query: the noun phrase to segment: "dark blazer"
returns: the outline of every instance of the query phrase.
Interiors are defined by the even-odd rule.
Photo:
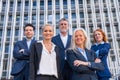
[[[30,59],[30,80],[36,80],[37,72],[37,71],[39,68],[39,64],[41,59],[41,55],[43,47],[40,41],[38,41],[32,45]],[[58,78],[58,80],[62,80],[61,71],[61,67],[60,66],[61,64],[62,66],[60,57],[59,53],[59,49],[56,45],[55,48],[56,56],[57,64]],[[48,66],[49,66],[49,65],[48,64]]]
[[[99,51],[99,57],[104,65],[105,69],[102,71],[97,71],[98,78],[99,77],[109,77],[110,79],[111,75],[111,74],[108,67],[107,62],[107,58],[109,51],[109,50],[111,47],[109,43],[103,43],[105,44],[93,45],[92,45],[91,49],[95,51],[95,53],[98,49]]]
[[[70,46],[71,41],[71,37],[73,36],[69,35],[68,36],[66,47],[64,47],[64,45],[61,39],[60,34],[57,35],[52,38],[52,42],[60,48],[60,54],[62,61],[62,67],[61,65],[62,69],[62,73],[64,80],[70,80],[71,79],[70,75],[71,77],[72,72],[66,60],[65,59],[66,53],[65,55],[66,48],[67,50]]]
[[[71,39],[72,36],[70,35],[68,35],[68,38],[66,47],[65,48],[61,39],[60,34],[57,35],[52,38],[52,42],[60,48],[60,55],[62,59],[62,65],[63,63],[62,68],[64,67],[65,59],[65,50],[69,48],[70,47]]]
[[[14,45],[13,56],[15,59],[16,60],[12,67],[11,75],[15,75],[22,71],[26,64],[28,63],[29,63],[29,59],[30,51],[28,48],[26,39],[25,38],[21,41],[16,42],[15,47]],[[31,42],[32,45],[35,41],[35,40],[34,38]],[[19,52],[19,50],[22,50],[20,49],[24,49],[24,52]],[[31,48],[31,45],[30,46]],[[30,64],[28,64],[28,65],[29,65]]]
[[[85,66],[81,65],[77,67],[78,66],[74,66],[73,62],[76,60],[79,60],[87,62],[83,55],[76,49],[75,50],[69,49],[68,49],[66,53],[67,55],[67,60],[69,64],[73,71],[72,80],[97,80],[97,77],[95,73],[95,70],[103,70],[104,68],[103,64],[101,63],[95,63],[94,61],[96,58],[96,56],[94,52],[87,49],[85,49],[86,54],[88,59],[88,62],[92,63],[91,64],[91,66],[87,67],[89,66]]]

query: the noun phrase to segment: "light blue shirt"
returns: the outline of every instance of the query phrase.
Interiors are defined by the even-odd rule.
[[[95,43],[96,47],[97,46],[100,44],[104,44],[104,41],[100,42],[102,43]],[[99,50],[98,50],[94,53],[96,53],[97,57],[99,57]]]
[[[83,55],[86,60],[88,61],[88,60],[85,50],[83,50],[80,48],[78,48],[79,52]]]

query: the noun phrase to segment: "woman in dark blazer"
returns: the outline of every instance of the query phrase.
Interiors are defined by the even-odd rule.
[[[44,25],[42,31],[43,39],[42,41],[38,41],[32,45],[30,57],[30,80],[62,80],[61,71],[61,61],[59,53],[59,49],[56,45],[51,42],[51,40],[54,34],[54,32],[53,28],[50,24],[46,24],[45,27]]]
[[[79,28],[75,30],[73,34],[71,45],[71,48],[66,51],[67,56],[67,60],[69,64],[73,71],[72,80],[98,80],[95,72],[97,70],[102,70],[104,69],[103,64],[102,64],[100,59],[97,59],[97,58],[94,52],[90,50],[87,49],[88,42],[88,38],[86,33],[84,29],[80,28]]]
[[[105,69],[102,71],[97,71],[97,75],[99,79],[100,80],[109,80],[109,79],[111,76],[111,74],[108,67],[107,62],[107,57],[109,52],[110,46],[110,44],[106,42],[108,42],[108,41],[106,36],[104,32],[102,32],[104,31],[100,29],[96,29],[93,33],[94,39],[95,44],[92,45],[91,49],[94,50],[98,58],[101,59],[101,60],[104,65]]]

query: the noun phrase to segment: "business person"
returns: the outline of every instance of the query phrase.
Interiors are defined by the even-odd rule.
[[[94,40],[95,44],[92,45],[91,49],[94,50],[98,58],[101,59],[101,60],[104,65],[105,69],[102,71],[97,71],[97,75],[99,80],[109,80],[109,79],[111,76],[111,74],[108,67],[107,62],[107,58],[110,48],[110,44],[108,42],[106,35],[103,31],[102,29],[97,29],[93,32]]]
[[[15,62],[13,65],[12,69],[11,74],[12,75],[14,76],[14,80],[28,80],[29,74],[29,61],[30,49],[31,45],[35,42],[35,40],[33,36],[34,36],[34,32],[35,28],[32,24],[26,24],[24,28],[24,35],[26,36],[23,40],[16,42],[16,43],[14,47],[13,53],[13,57],[14,57],[16,61]]]
[[[103,64],[102,64],[100,59],[97,59],[97,58],[94,52],[88,49],[87,50],[88,41],[88,37],[84,29],[82,28],[79,28],[75,29],[75,30],[72,37],[71,46],[66,52],[67,56],[67,60],[69,64],[73,71],[72,80],[98,80],[96,75],[95,72],[97,70],[103,70],[104,68]]]
[[[62,59],[62,65],[63,63],[62,68],[62,72],[64,80],[70,80],[71,78],[71,73],[72,75],[71,71],[70,67],[69,67],[67,62],[66,59],[65,50],[69,48],[70,46],[71,38],[71,34],[70,36],[68,32],[69,26],[69,24],[67,19],[63,18],[61,19],[60,19],[59,23],[59,27],[60,33],[54,37],[52,38],[52,42],[57,45],[60,49],[60,55]]]
[[[59,53],[59,49],[54,43],[53,44],[51,40],[54,34],[54,32],[53,28],[50,24],[46,24],[45,26],[44,24],[42,31],[43,39],[42,41],[38,41],[35,43],[33,45],[31,49],[30,62],[30,80],[62,80],[61,67],[61,61]]]

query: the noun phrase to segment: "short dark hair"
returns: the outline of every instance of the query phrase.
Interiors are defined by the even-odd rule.
[[[35,27],[30,23],[29,23],[24,26],[24,30],[25,32],[25,28],[28,26],[31,26],[35,32]]]

